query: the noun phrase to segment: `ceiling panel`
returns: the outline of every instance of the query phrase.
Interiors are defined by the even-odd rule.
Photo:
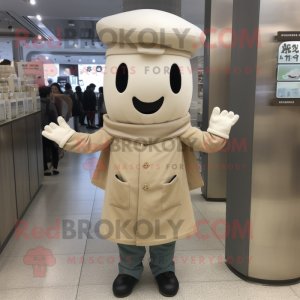
[[[71,20],[63,19],[51,19],[47,18],[47,19],[42,20],[42,23],[51,31],[53,35],[58,36],[58,30],[60,30],[62,39],[93,39],[99,40],[96,30],[96,25],[97,21],[93,20],[79,20],[69,19]],[[74,27],[69,25],[68,21],[73,21]]]
[[[1,10],[8,11],[14,11],[20,15],[29,16],[35,15],[48,16],[54,18],[61,18],[66,19],[80,17],[95,17],[99,19],[106,16],[122,12],[122,0],[76,0],[36,0],[36,5],[31,5],[30,3],[26,3],[21,0],[1,0]]]
[[[22,26],[5,13],[6,12],[0,11],[0,36],[3,37],[14,37],[15,35],[15,29],[18,28],[25,28]],[[9,27],[10,25],[14,28],[12,30],[8,29],[8,25]],[[2,1],[1,3],[1,8],[2,6]]]

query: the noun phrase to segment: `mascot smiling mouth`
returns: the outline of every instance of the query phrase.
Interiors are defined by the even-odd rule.
[[[157,101],[148,103],[140,101],[140,100],[135,97],[132,98],[132,99],[135,109],[139,111],[140,113],[145,114],[152,114],[158,111],[161,107],[164,101],[164,97],[162,97],[158,100]]]

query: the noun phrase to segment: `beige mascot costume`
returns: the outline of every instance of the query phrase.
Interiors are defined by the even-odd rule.
[[[149,246],[151,270],[157,282],[160,293],[165,296],[174,296],[178,292],[179,284],[175,274],[173,259],[176,241],[194,233],[195,222],[189,191],[201,187],[203,183],[193,151],[195,149],[209,153],[215,152],[224,147],[232,126],[236,123],[239,117],[232,112],[222,111],[217,107],[213,110],[207,133],[191,126],[189,111],[193,91],[190,58],[201,46],[200,36],[202,32],[199,28],[175,15],[157,10],[136,10],[102,18],[97,25],[97,30],[100,40],[108,46],[104,80],[104,95],[108,114],[104,116],[104,127],[92,134],[77,133],[69,127],[61,117],[58,120],[59,126],[52,123],[44,128],[43,136],[54,141],[66,150],[79,153],[92,153],[102,150],[92,181],[94,185],[105,190],[105,195],[100,232],[103,237],[118,244],[120,253],[119,274],[112,285],[115,297],[125,297],[129,295],[138,281],[143,271],[142,261],[145,254],[145,246]]]

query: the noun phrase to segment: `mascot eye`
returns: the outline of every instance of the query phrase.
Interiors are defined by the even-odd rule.
[[[178,94],[181,88],[181,75],[180,70],[177,64],[173,64],[171,67],[170,74],[170,85],[173,92],[173,93]]]
[[[126,90],[128,82],[128,69],[126,64],[124,63],[123,63],[118,67],[116,75],[116,87],[119,92],[122,93]]]

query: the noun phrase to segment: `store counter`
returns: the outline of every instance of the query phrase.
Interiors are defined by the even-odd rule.
[[[37,111],[16,119],[0,123],[0,254],[13,232],[16,220],[21,219],[41,185],[44,179],[43,160],[42,138],[41,131],[41,112]]]

